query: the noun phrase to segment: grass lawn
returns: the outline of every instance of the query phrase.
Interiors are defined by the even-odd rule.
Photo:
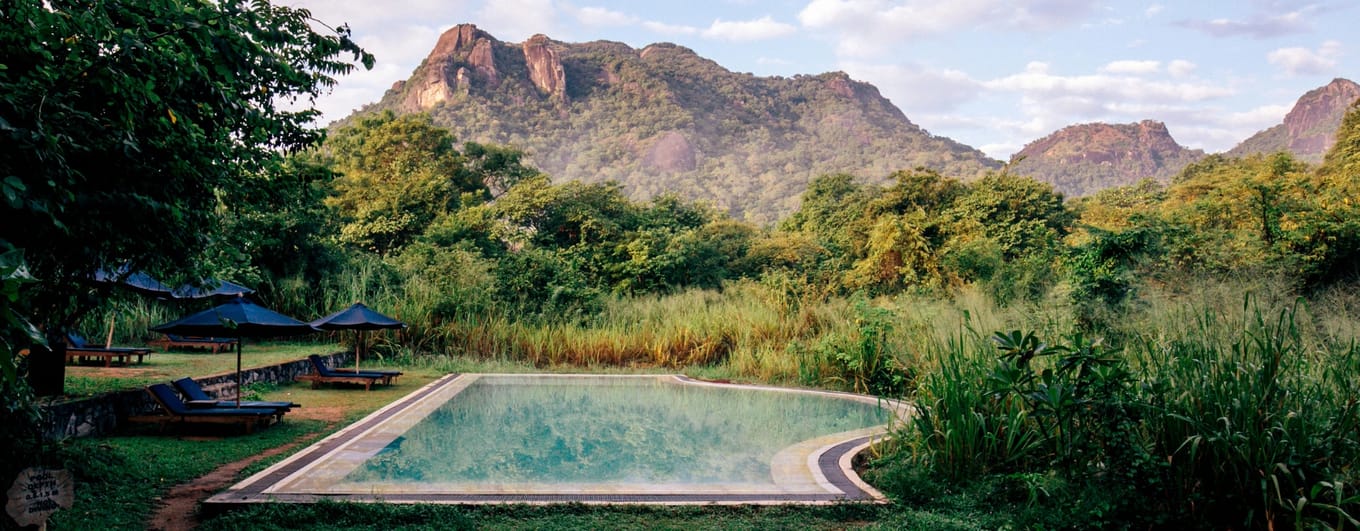
[[[71,397],[82,397],[115,390],[132,389],[159,382],[166,382],[186,376],[200,377],[235,372],[236,356],[234,350],[213,354],[206,351],[154,351],[146,357],[144,363],[108,368],[91,365],[66,367],[65,394]],[[303,358],[313,353],[330,353],[346,350],[343,345],[332,343],[262,342],[247,340],[242,346],[242,368],[265,366]]]

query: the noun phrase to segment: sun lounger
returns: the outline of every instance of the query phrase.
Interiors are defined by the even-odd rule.
[[[404,372],[396,370],[368,369],[358,370],[351,368],[335,368],[329,370],[332,372],[339,375],[353,375],[361,373],[389,376],[394,383],[396,378],[403,375]]]
[[[223,350],[229,350],[237,344],[238,340],[234,338],[202,337],[196,336],[184,336],[173,334],[167,334],[163,337],[150,341],[151,345],[167,350],[177,348],[209,350],[215,354]]]
[[[246,433],[251,433],[257,424],[266,424],[272,419],[281,415],[276,409],[264,408],[229,407],[189,408],[169,385],[161,383],[148,386],[147,391],[161,408],[161,415],[133,417],[128,419],[135,422],[155,422],[160,424],[163,429],[166,424],[174,422],[186,424],[194,423],[239,424],[244,425]]]
[[[78,334],[74,333],[68,333],[65,361],[68,364],[102,360],[105,367],[109,367],[116,359],[119,364],[126,365],[135,355],[138,365],[142,363],[145,356],[151,353],[151,349],[142,347],[105,347],[91,344]]]
[[[310,381],[313,389],[324,383],[342,383],[362,385],[369,391],[374,383],[390,385],[396,375],[383,373],[362,371],[356,372],[339,372],[331,369],[321,360],[320,356],[314,354],[309,356],[315,372],[297,377],[297,381]]]
[[[221,400],[210,397],[195,380],[186,377],[172,381],[172,385],[188,399],[185,403],[190,409],[237,407],[238,405],[235,400]],[[293,402],[275,401],[241,401],[238,407],[262,408],[275,409],[280,417],[294,407],[301,407],[301,405]]]

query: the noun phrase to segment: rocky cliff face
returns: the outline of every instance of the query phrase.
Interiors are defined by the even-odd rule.
[[[772,222],[796,209],[799,197],[812,177],[829,173],[850,173],[871,181],[886,181],[893,171],[927,167],[954,177],[970,179],[1001,165],[977,150],[919,129],[873,87],[839,72],[789,78],[734,73],[684,47],[668,43],[653,44],[639,50],[618,42],[563,43],[538,34],[519,44],[504,43],[466,23],[448,30],[408,80],[395,82],[383,99],[359,112],[428,112],[437,124],[449,128],[460,141],[506,144],[526,151],[529,162],[559,181],[618,181],[634,199],[646,199],[665,192],[703,201],[755,222]]]
[[[552,48],[550,39],[546,35],[536,34],[521,45],[530,79],[542,93],[560,99],[565,97],[566,78],[564,69],[556,51]]]
[[[490,85],[499,84],[499,78],[493,53],[494,39],[471,24],[457,25],[443,34],[432,51],[411,79],[399,85],[394,85],[393,89],[405,92],[402,105],[404,109],[412,111],[427,109],[454,98],[456,94],[467,91],[475,76]]]
[[[1175,141],[1163,123],[1149,120],[1131,124],[1113,124],[1095,123],[1070,126],[1030,143],[1014,156],[1010,171],[1053,184],[1057,190],[1069,196],[1087,195],[1102,189],[1132,184],[1146,178],[1169,179],[1188,164],[1204,155],[1203,151],[1184,148]]]
[[[1338,78],[1327,85],[1308,92],[1299,99],[1281,124],[1257,133],[1229,151],[1227,155],[1239,157],[1255,154],[1265,154],[1287,151],[1293,153],[1299,159],[1311,162],[1319,162],[1334,143],[1337,129],[1346,111],[1360,96],[1360,86],[1350,80]]]
[[[410,80],[394,84],[392,91],[403,93],[400,109],[410,112],[427,110],[454,99],[458,95],[467,94],[474,88],[493,90],[501,85],[503,74],[497,61],[511,63],[505,75],[515,77],[514,81],[531,83],[545,97],[563,100],[566,94],[566,74],[553,42],[545,35],[535,35],[520,46],[521,57],[507,59],[504,52],[505,44],[471,24],[460,24],[445,32]]]

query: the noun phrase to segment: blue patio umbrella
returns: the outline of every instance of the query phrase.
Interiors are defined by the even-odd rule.
[[[150,275],[140,271],[128,272],[125,266],[112,273],[102,269],[96,272],[94,279],[98,282],[112,284],[120,284],[125,287],[141,294],[155,297],[172,298],[174,289],[156,279]]]
[[[237,362],[236,374],[237,386],[236,401],[239,406],[242,381],[241,376],[241,338],[257,338],[299,335],[318,331],[308,324],[258,305],[241,296],[225,303],[171,322],[151,327],[152,331],[164,333],[201,336],[234,337],[238,339],[236,346]]]
[[[320,330],[357,330],[355,360],[356,366],[354,371],[358,372],[364,331],[387,329],[399,329],[407,327],[403,322],[375,311],[360,302],[356,302],[348,308],[311,322],[311,326]]]
[[[172,287],[141,271],[130,271],[125,265],[112,272],[102,269],[96,272],[94,280],[102,283],[119,284],[141,294],[169,299],[199,299],[213,297],[233,297],[253,293],[253,289],[230,281],[208,278],[196,283],[186,283],[177,287]]]
[[[197,299],[213,297],[237,297],[255,292],[251,288],[225,280],[206,279],[199,285],[186,283],[174,289],[172,297],[183,299]]]

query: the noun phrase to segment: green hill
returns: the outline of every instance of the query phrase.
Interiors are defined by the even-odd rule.
[[[764,77],[730,71],[684,47],[663,43],[638,50],[617,42],[562,43],[538,34],[521,44],[504,43],[471,25],[459,25],[449,30],[408,80],[396,82],[380,101],[359,110],[359,114],[392,110],[400,113],[429,112],[438,125],[450,128],[459,140],[512,145],[526,151],[532,163],[557,181],[618,181],[635,200],[670,192],[708,202],[741,218],[767,224],[793,211],[808,182],[817,175],[842,172],[882,180],[895,170],[925,167],[969,180],[1001,165],[975,149],[918,128],[874,87],[837,72],[812,76]]]
[[[1149,120],[1137,123],[1125,124],[1092,123],[1069,126],[1028,144],[1014,156],[1010,171],[1017,174],[1031,176],[1037,180],[1053,184],[1056,189],[1068,196],[1090,195],[1103,189],[1129,185],[1149,177],[1165,181],[1191,163],[1204,156],[1203,151],[1184,148],[1173,139],[1163,123]]]

